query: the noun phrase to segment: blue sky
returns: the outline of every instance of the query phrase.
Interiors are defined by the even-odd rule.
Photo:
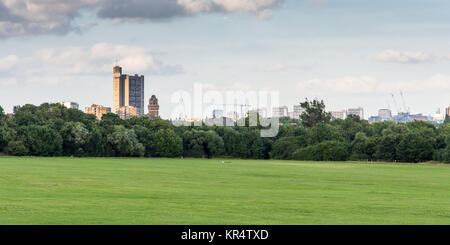
[[[78,102],[83,108],[93,103],[112,106],[112,66],[117,58],[127,73],[140,73],[146,76],[146,103],[153,93],[159,97],[162,117],[169,117],[174,104],[170,102],[171,95],[178,90],[191,90],[194,83],[205,83],[211,88],[219,90],[241,89],[246,90],[280,90],[281,104],[291,107],[307,97],[324,99],[328,109],[337,110],[360,106],[364,107],[367,115],[374,115],[379,108],[390,106],[396,112],[390,93],[397,95],[397,103],[401,106],[400,91],[404,92],[406,105],[414,113],[434,114],[437,109],[449,106],[450,72],[448,68],[450,64],[450,2],[442,0],[376,0],[372,1],[344,0],[169,0],[176,4],[169,8],[161,0],[145,1],[137,0],[127,1],[128,6],[121,12],[122,0],[78,0],[52,8],[38,0],[0,0],[0,103],[9,113],[16,104],[51,102],[70,100]],[[131,12],[140,9],[140,16],[132,19],[123,13]]]

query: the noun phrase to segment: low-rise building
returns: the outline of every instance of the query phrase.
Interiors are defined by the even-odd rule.
[[[361,107],[357,107],[359,108],[349,108],[347,111],[347,116],[352,115],[359,116],[359,117],[362,121],[364,118],[364,109]]]
[[[346,111],[344,110],[340,110],[338,111],[332,111],[330,112],[333,119],[340,119],[345,120],[346,116]]]
[[[118,114],[121,119],[128,119],[132,117],[135,117],[139,115],[138,112],[137,108],[130,106],[121,106],[123,107],[119,107],[119,108],[116,112],[117,116]]]
[[[112,108],[94,104],[89,107],[86,107],[85,109],[85,113],[87,114],[91,114],[96,116],[98,120],[101,120],[103,115],[109,113],[111,113],[111,109]]]
[[[62,105],[67,108],[70,109],[75,109],[79,110],[79,104],[75,102],[65,101],[67,102],[58,102],[58,104]]]
[[[387,109],[380,109],[378,112],[378,117],[380,121],[383,121],[392,120],[392,114],[391,110]]]
[[[274,107],[273,110],[272,116],[275,117],[287,117],[289,116],[288,111],[288,107],[286,106],[283,106],[279,107]]]
[[[302,105],[294,105],[293,108],[292,118],[299,119],[302,113],[306,111],[305,109],[300,106]]]

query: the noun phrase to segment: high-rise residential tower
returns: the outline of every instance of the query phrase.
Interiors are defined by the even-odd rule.
[[[113,83],[113,97],[114,95],[113,107],[114,113],[118,114],[121,107],[133,107],[137,109],[137,116],[144,116],[144,76],[135,75],[133,76],[126,74],[122,74],[122,67],[116,66],[113,70],[114,74]]]

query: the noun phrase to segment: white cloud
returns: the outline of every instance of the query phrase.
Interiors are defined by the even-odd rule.
[[[6,71],[11,69],[16,66],[19,62],[19,58],[17,56],[13,55],[10,55],[3,58],[0,58],[0,71]]]
[[[211,1],[209,0],[177,0],[178,5],[185,9],[186,12],[190,14],[195,14],[205,12],[211,12],[213,8],[213,5]]]
[[[273,63],[275,64],[271,64],[267,66],[265,70],[269,72],[278,72],[286,70],[287,68],[284,64],[278,63]]]
[[[8,87],[16,85],[18,82],[16,78],[1,78],[0,76],[0,87]]]
[[[149,49],[137,46],[119,45],[104,43],[98,43],[89,48],[75,47],[42,49],[37,51],[29,57],[19,57],[12,55],[0,58],[0,70],[11,70],[20,65],[26,72],[18,76],[25,76],[25,81],[33,84],[54,85],[60,83],[61,79],[76,76],[85,75],[100,76],[112,73],[112,68],[116,61],[123,67],[126,73],[138,73],[162,75],[177,73],[181,72],[181,68],[177,66],[169,66],[162,63],[159,59],[155,58]],[[48,77],[50,73],[53,77]]]
[[[77,27],[72,26],[72,19],[78,15],[80,10],[86,8],[94,6],[102,0],[45,0],[2,0],[0,3],[0,37],[5,37],[20,36],[34,34],[61,33],[65,33],[69,31],[77,29]]]
[[[441,74],[437,74],[423,81],[414,81],[410,83],[409,89],[418,92],[422,92],[426,91],[428,92],[441,91],[441,92],[450,90],[450,76],[448,75]]]
[[[341,78],[324,80],[318,79],[314,79],[303,82],[300,82],[297,86],[298,91],[317,93],[317,94],[336,93],[354,94],[363,93],[368,93],[373,91],[377,89],[378,84],[376,79],[372,77],[368,76],[346,76]]]
[[[263,11],[267,9],[273,8],[279,5],[282,1],[278,0],[213,0],[214,4],[215,4],[222,7],[225,11],[230,12],[252,12],[257,13]]]
[[[236,82],[232,84],[231,87],[232,90],[239,90],[246,91],[254,89],[250,84],[246,83],[238,82]]]
[[[414,92],[441,93],[450,90],[450,75],[436,74],[427,79],[421,80],[414,80],[394,82],[386,81],[382,82],[373,77],[367,76],[348,76],[340,78],[323,80],[321,79],[313,79],[303,82],[297,83],[297,90],[300,92],[322,95],[344,94],[344,95],[367,94],[387,94],[395,91]]]
[[[429,62],[433,60],[433,56],[424,52],[403,52],[395,50],[386,50],[384,51],[383,51],[377,55],[376,59],[381,62],[405,63],[418,63]]]
[[[119,20],[137,20],[148,19],[152,20],[165,19],[176,17],[180,17],[191,16],[204,13],[213,13],[217,12],[222,13],[227,13],[246,12],[255,14],[259,16],[264,14],[267,10],[272,9],[280,5],[285,0],[154,0],[150,1],[146,0],[135,0],[131,1],[115,0],[104,0],[101,5],[98,15],[102,18],[105,18]]]
[[[0,3],[0,37],[8,37],[45,34],[64,34],[71,31],[83,31],[87,26],[74,26],[73,19],[80,15],[81,11],[86,9],[93,10],[97,13],[100,18],[105,18],[118,21],[125,20],[137,20],[148,19],[152,20],[167,19],[175,17],[190,16],[204,13],[223,12],[221,13],[250,12],[261,16],[268,10],[276,7],[281,4],[284,0],[2,0]]]

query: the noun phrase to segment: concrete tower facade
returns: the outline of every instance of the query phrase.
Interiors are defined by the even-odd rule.
[[[127,107],[127,106],[136,108],[138,116],[144,116],[144,77],[142,74],[141,76],[137,75],[131,76],[127,74],[122,74],[122,68],[118,66],[113,68],[113,107],[114,113],[118,114],[121,107]]]

